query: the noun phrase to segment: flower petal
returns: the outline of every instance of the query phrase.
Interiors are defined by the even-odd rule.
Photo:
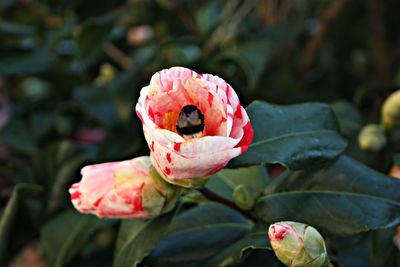
[[[154,152],[151,153],[151,159],[154,166],[161,175],[169,181],[182,179],[203,177],[211,175],[223,168],[227,164],[229,160],[241,154],[241,148],[229,148],[225,150],[216,150],[211,153],[193,153],[189,155],[185,154],[180,154],[157,143],[154,144]]]

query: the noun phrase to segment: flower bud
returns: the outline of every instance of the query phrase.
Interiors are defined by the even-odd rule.
[[[111,65],[107,63],[100,65],[100,71],[99,75],[95,80],[95,84],[99,86],[107,85],[108,84],[115,78],[116,74],[116,69]]]
[[[285,222],[280,222],[270,225],[268,232],[269,240],[274,251],[279,260],[287,266],[296,267],[321,267],[330,266],[330,264],[323,238],[316,229],[308,225],[296,222],[284,221]]]
[[[395,178],[396,178],[400,179],[400,169],[398,165],[396,164],[394,164],[390,170],[390,171],[389,175]]]
[[[387,98],[382,107],[381,114],[382,120],[383,126],[384,124],[385,129],[392,130],[397,127],[400,126],[400,90],[397,90],[397,91],[393,93]]]
[[[253,189],[249,186],[247,185],[241,184],[237,186],[236,186],[233,192],[233,198],[235,202],[236,205],[240,208],[244,210],[250,210],[253,206],[256,200],[256,194]]]
[[[373,124],[369,124],[362,128],[359,134],[358,139],[359,147],[363,150],[374,151],[376,152],[380,150],[386,145],[387,139],[384,130],[381,126]]]
[[[149,157],[141,157],[130,160],[99,164],[87,166],[82,169],[82,180],[78,183],[73,184],[70,189],[71,199],[73,204],[77,210],[83,213],[91,213],[96,215],[101,218],[135,218],[144,219],[156,216],[168,211],[173,208],[177,199],[180,195],[181,189],[163,181],[151,165]]]
[[[396,233],[393,239],[393,241],[398,250],[400,251],[400,226],[397,226],[396,229]]]

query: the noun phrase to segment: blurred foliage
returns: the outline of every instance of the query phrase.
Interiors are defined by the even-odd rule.
[[[400,85],[400,2],[396,0],[381,1],[377,0],[204,0],[196,1],[174,0],[134,0],[64,1],[2,0],[0,6],[0,266],[6,266],[33,241],[36,249],[30,251],[45,259],[49,266],[112,266],[114,248],[125,244],[116,244],[118,222],[80,215],[73,211],[67,192],[69,186],[79,178],[79,169],[86,164],[130,158],[148,153],[139,121],[133,110],[141,88],[147,84],[155,71],[176,65],[189,67],[200,73],[211,73],[221,76],[234,87],[244,106],[257,99],[279,104],[291,104],[306,101],[331,102],[343,136],[350,142],[346,153],[379,171],[387,173],[399,148],[398,139],[392,139],[386,148],[376,153],[360,151],[357,144],[357,134],[364,124],[379,122],[380,108],[385,98]],[[188,196],[179,215],[160,217],[173,226],[142,266],[203,266],[205,259],[210,260],[210,266],[238,266],[241,256],[246,255],[247,266],[258,266],[259,261],[273,266],[280,266],[270,251],[260,253],[259,248],[267,247],[259,237],[266,229],[250,223],[234,210],[207,203],[188,209],[195,203],[205,200]],[[341,186],[333,184],[328,189],[348,187],[351,193],[282,195],[277,197],[265,196],[256,203],[260,213],[268,213],[272,202],[288,197],[293,203],[316,196],[325,205],[359,205],[363,193],[379,199],[376,209],[386,209],[389,215],[395,204],[387,199],[400,201],[389,188],[397,188],[397,183],[382,182],[379,188],[371,191],[361,180],[377,182],[375,173],[343,156],[336,164],[318,171],[308,170],[286,174],[269,185],[270,192],[282,192],[295,189],[323,190],[318,180],[324,175],[337,175]],[[399,252],[395,253],[391,240],[395,230],[391,228],[359,235],[354,225],[342,230],[356,235],[329,240],[336,245],[331,248],[340,266],[394,266],[399,263]],[[207,187],[221,189],[228,199],[242,179],[224,170]],[[132,252],[142,260],[156,244],[150,244],[139,251],[122,250],[121,266],[132,266]],[[261,169],[243,169],[244,174],[257,177],[252,186],[259,194],[261,184],[267,185],[269,179]],[[189,246],[203,235],[210,237],[199,251]],[[137,231],[126,242],[141,242],[146,232]],[[396,219],[388,216],[368,229],[375,229]],[[184,244],[178,242],[184,228],[189,234]],[[184,217],[205,218],[207,213],[210,221],[192,221]],[[337,150],[344,149],[340,137],[335,137]],[[198,227],[207,223],[213,226],[200,233]],[[134,222],[124,221],[121,226],[122,232]],[[362,255],[369,252],[370,257],[352,257],[352,253]],[[273,113],[273,108],[265,105],[266,115]],[[259,123],[268,126],[268,118],[262,117]],[[246,165],[245,159],[239,159],[233,164]],[[233,184],[228,182],[224,175],[233,176]],[[317,127],[323,129],[331,127],[332,122]],[[298,179],[303,176],[309,177],[308,184]],[[373,215],[367,215],[358,219],[372,220]],[[147,224],[160,225],[164,222],[155,220]],[[161,240],[156,232],[152,243]],[[211,205],[210,211],[204,212],[204,205]],[[334,168],[345,170],[339,176]],[[150,231],[146,224],[139,230]],[[382,190],[389,190],[386,197],[382,195]],[[354,187],[354,180],[359,181],[359,187]],[[279,134],[286,129],[274,129]]]

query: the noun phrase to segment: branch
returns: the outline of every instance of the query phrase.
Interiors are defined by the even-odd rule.
[[[202,189],[197,190],[202,193],[207,199],[218,202],[235,210],[239,212],[246,217],[254,222],[258,221],[257,220],[249,211],[241,209],[233,202],[227,199],[226,199],[210,190],[206,188],[202,188]]]
[[[124,69],[129,69],[133,67],[134,65],[133,60],[129,57],[122,51],[114,45],[111,43],[106,43],[103,48],[103,51],[113,60],[117,63]]]
[[[40,4],[35,1],[31,0],[17,0],[18,5],[19,4],[40,18],[47,26],[54,27],[61,27],[63,22],[61,17],[55,15],[50,13],[43,8]]]
[[[185,26],[197,40],[201,40],[201,34],[192,18],[186,11],[177,1],[173,0],[171,2],[177,15]]]
[[[257,0],[251,0],[245,1],[239,8],[238,6],[240,2],[231,0],[232,1],[227,1],[221,16],[221,23],[219,24],[203,47],[202,56],[203,58],[207,58],[217,46],[221,44],[226,39],[233,38],[236,33],[238,26],[242,23],[245,18],[250,12],[256,6],[258,2]]]
[[[313,64],[315,60],[316,54],[326,32],[329,26],[337,15],[340,13],[349,2],[349,0],[336,0],[323,11],[319,19],[319,24],[314,34],[307,44],[305,50],[305,54],[303,58],[302,67],[304,71],[307,71]]]

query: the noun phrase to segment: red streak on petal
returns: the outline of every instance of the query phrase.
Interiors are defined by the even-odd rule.
[[[242,140],[240,140],[239,144],[236,145],[236,147],[241,147],[242,151],[242,153],[246,151],[253,140],[254,134],[253,128],[250,123],[251,122],[247,122],[243,129],[244,134],[243,135]]]
[[[93,202],[93,206],[97,208],[103,199],[103,197],[99,198],[94,204]]]
[[[238,103],[238,105],[234,114],[234,116],[238,118],[242,118],[242,112],[240,103]]]
[[[202,74],[197,74],[196,78],[201,79],[203,78]]]
[[[133,202],[132,200],[133,210],[136,211],[143,211],[144,209],[142,203],[142,196],[141,198],[142,193],[141,193],[143,188],[145,184],[143,183],[139,189],[135,192],[133,192]]]
[[[244,134],[241,140],[236,147],[242,147],[242,153],[247,150],[252,141],[254,136],[254,132],[250,122],[246,122],[248,123],[243,127]]]
[[[174,150],[176,151],[180,151],[181,143],[175,143],[174,146]]]
[[[171,170],[167,167],[166,166],[164,172],[165,170],[165,174],[170,175],[171,174]]]
[[[151,106],[148,111],[148,113],[151,119],[154,120],[154,114],[152,108],[151,110]]]
[[[272,237],[276,239],[280,239],[280,240],[284,238],[284,236],[289,229],[290,231],[290,228],[286,226],[280,225],[276,226],[272,226]]]
[[[71,200],[77,199],[80,198],[81,194],[80,191],[76,191],[72,193],[71,196]]]
[[[242,154],[248,150],[249,146],[241,146],[241,154]]]
[[[224,168],[226,164],[224,164],[226,163],[222,164],[218,166],[207,174],[208,175],[212,175],[218,172]]]
[[[151,151],[155,152],[154,151],[154,142],[153,140],[150,147]]]
[[[171,153],[167,153],[166,156],[167,161],[168,161],[170,164],[172,160],[171,156]]]
[[[211,108],[213,101],[213,97],[214,99],[213,93],[212,95],[209,91],[208,94],[208,102]]]
[[[231,93],[230,88],[228,84],[226,84],[225,91],[227,98],[227,103],[230,104],[230,97]]]

